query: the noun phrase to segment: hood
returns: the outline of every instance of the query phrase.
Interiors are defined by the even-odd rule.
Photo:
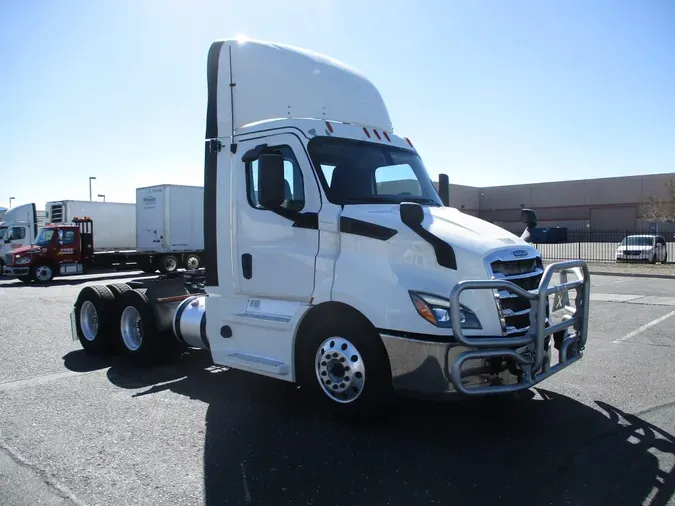
[[[12,250],[12,253],[16,255],[23,254],[28,254],[39,253],[44,250],[45,252],[47,248],[43,248],[39,246],[33,245],[30,246],[23,246]]]
[[[455,208],[447,207],[423,207],[425,216],[423,226],[432,233],[453,246],[478,255],[483,255],[494,249],[512,246],[531,246],[526,241],[504,229],[488,222],[464,213]],[[406,226],[402,223],[398,205],[381,205],[372,205],[346,206],[342,215],[400,230]]]

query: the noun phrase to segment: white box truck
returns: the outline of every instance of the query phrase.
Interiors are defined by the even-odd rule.
[[[396,393],[449,396],[503,394],[528,389],[582,358],[588,336],[590,276],[585,262],[576,260],[544,266],[540,253],[523,238],[452,207],[439,196],[412,141],[394,133],[388,111],[377,88],[362,74],[332,58],[280,44],[228,40],[212,43],[207,60],[208,91],[204,174],[205,270],[201,277],[192,272],[120,284],[87,286],[80,291],[71,314],[72,334],[87,352],[102,353],[113,345],[135,364],[150,364],[184,347],[207,349],[215,364],[297,383],[336,410],[368,410],[388,404]],[[414,179],[405,192],[383,189],[377,182]],[[530,228],[536,224],[536,213],[525,209],[521,217]]]
[[[171,254],[188,269],[195,269],[199,267],[204,247],[204,226],[203,187],[163,184],[149,187],[137,188],[136,193],[136,235],[137,251],[167,255]]]

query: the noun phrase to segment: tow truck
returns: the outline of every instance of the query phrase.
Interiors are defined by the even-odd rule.
[[[204,185],[204,268],[121,284],[87,286],[80,291],[71,314],[72,335],[90,353],[117,351],[139,366],[154,364],[187,349],[206,349],[215,364],[299,384],[336,410],[371,410],[402,394],[450,396],[500,395],[528,389],[582,358],[588,335],[590,276],[585,262],[577,260],[544,265],[541,255],[526,239],[450,206],[440,198],[412,141],[395,133],[388,110],[377,88],[359,71],[335,59],[303,49],[269,42],[225,40],[213,42],[208,53]],[[531,230],[537,214],[525,209],[523,219]],[[553,312],[564,313],[556,322]]]

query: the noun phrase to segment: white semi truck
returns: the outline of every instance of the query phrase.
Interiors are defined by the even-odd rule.
[[[45,211],[38,211],[34,203],[20,205],[7,210],[0,222],[0,274],[2,269],[6,255],[22,247],[32,244],[37,236],[39,228],[45,223]]]
[[[394,133],[387,108],[376,87],[359,72],[332,58],[284,45],[226,40],[213,43],[209,51],[204,182],[204,215],[205,269],[127,283],[86,287],[78,295],[71,317],[73,335],[88,352],[101,353],[115,347],[136,364],[149,364],[187,347],[209,350],[213,363],[300,384],[337,409],[355,410],[375,408],[402,392],[431,395],[481,395],[507,393],[529,388],[581,358],[587,339],[590,277],[584,261],[571,261],[544,266],[539,252],[522,238],[442,203],[412,142]],[[535,221],[532,210],[522,213],[529,228]],[[558,323],[549,318],[553,309],[565,313]]]

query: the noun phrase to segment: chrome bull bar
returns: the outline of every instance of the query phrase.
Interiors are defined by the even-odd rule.
[[[460,281],[450,292],[450,308],[454,338],[460,343],[475,350],[463,352],[456,357],[451,366],[451,378],[456,391],[468,395],[481,395],[511,392],[527,389],[547,378],[580,359],[587,340],[590,292],[590,274],[585,261],[574,260],[547,265],[537,289],[528,291],[510,281],[500,280]],[[465,337],[462,331],[459,298],[462,291],[476,289],[507,290],[530,301],[531,307],[529,329],[525,335],[514,337]],[[461,367],[468,360],[497,358],[513,359],[522,372],[518,383],[503,385],[484,386],[467,388],[462,382]],[[547,327],[548,296],[560,294],[561,307],[574,314],[564,316],[562,322]],[[565,336],[560,346],[557,365],[551,366],[545,353],[546,337],[565,330]],[[580,280],[567,281],[567,271],[581,268],[582,276]],[[550,286],[552,275],[560,271],[561,284]],[[569,291],[576,289],[575,307],[569,306]],[[527,347],[519,352],[513,348]]]

